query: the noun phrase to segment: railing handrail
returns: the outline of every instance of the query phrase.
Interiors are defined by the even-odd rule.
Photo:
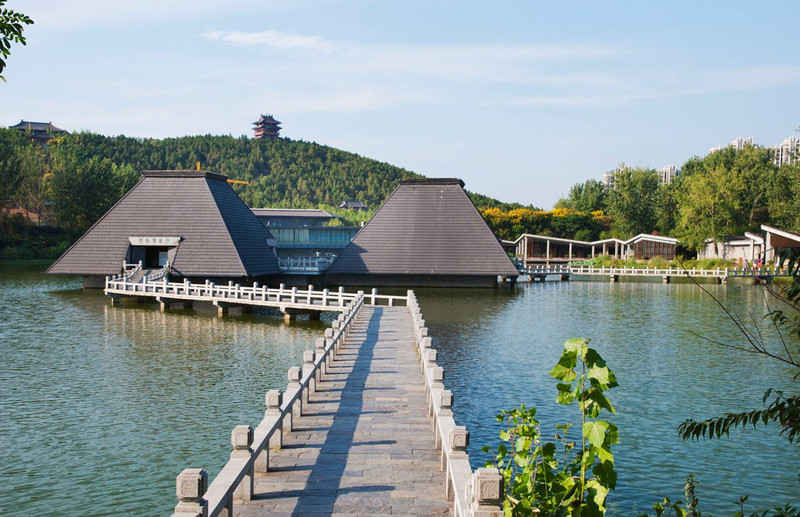
[[[182,483],[193,480],[191,472],[198,469],[186,469],[177,477],[177,494],[180,500],[173,517],[189,514],[215,517],[227,510],[230,516],[234,498],[250,499],[252,495],[254,471],[265,472],[268,467],[268,448],[278,434],[281,440],[285,430],[291,431],[291,420],[295,414],[299,414],[303,402],[313,388],[318,377],[325,369],[348,334],[350,326],[363,306],[365,298],[363,291],[359,291],[340,315],[325,332],[325,338],[318,338],[316,350],[305,352],[303,368],[293,367],[288,370],[289,384],[284,392],[274,390],[266,393],[267,409],[264,417],[257,427],[239,426],[232,432],[232,444],[235,448],[229,460],[208,488],[201,483],[192,497],[186,497],[187,489]],[[246,441],[241,440],[242,433],[247,435]]]
[[[785,268],[770,267],[750,268],[683,269],[671,267],[667,268],[606,267],[600,267],[580,265],[557,265],[553,266],[541,265],[524,267],[523,273],[536,275],[555,274],[607,275],[652,276],[684,276],[724,278],[729,277],[762,277],[791,276],[790,272]]]

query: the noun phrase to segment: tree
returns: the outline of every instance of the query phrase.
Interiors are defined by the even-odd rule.
[[[16,42],[25,45],[27,41],[23,35],[23,25],[29,25],[35,23],[29,17],[21,13],[16,12],[4,7],[6,0],[0,0],[0,80],[6,81],[2,73],[7,65],[5,60],[10,54],[11,43]]]
[[[572,186],[567,199],[560,200],[556,208],[567,208],[587,213],[605,210],[605,187],[601,181],[590,179],[583,183],[579,183]]]
[[[22,179],[21,168],[20,149],[24,144],[24,140],[20,132],[12,129],[4,129],[0,131],[0,209],[2,209],[16,196],[18,188]]]
[[[631,168],[623,164],[616,172],[614,178],[614,186],[607,195],[607,200],[609,215],[613,218],[612,229],[618,236],[629,237],[642,233],[651,233],[656,227],[656,213],[654,209],[658,198],[659,182],[657,172],[653,169]]]

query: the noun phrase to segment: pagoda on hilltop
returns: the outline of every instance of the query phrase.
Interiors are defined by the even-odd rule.
[[[270,113],[266,115],[261,115],[260,119],[254,123],[254,138],[267,138],[273,140],[277,139],[279,136],[280,126],[281,122],[276,120]]]

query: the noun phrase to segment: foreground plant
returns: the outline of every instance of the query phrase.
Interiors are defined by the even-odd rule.
[[[509,411],[504,410],[495,418],[507,424],[507,429],[500,433],[501,442],[496,450],[484,447],[483,452],[492,452],[493,459],[486,464],[497,468],[504,477],[506,492],[504,503],[504,515],[522,515],[587,516],[604,515],[606,510],[605,501],[609,491],[615,488],[617,478],[611,446],[618,442],[618,432],[614,424],[598,418],[603,411],[614,413],[614,408],[603,392],[618,385],[614,374],[596,350],[588,347],[589,339],[571,339],[565,343],[561,358],[549,374],[558,380],[558,402],[565,405],[576,404],[581,420],[581,433],[579,442],[571,442],[567,435],[572,424],[556,425],[558,443],[542,442],[539,421],[535,419],[536,409],[523,406]]]

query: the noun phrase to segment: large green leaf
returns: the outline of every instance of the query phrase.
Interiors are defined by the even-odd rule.
[[[559,380],[570,384],[577,376],[574,369],[577,365],[577,356],[575,352],[565,351],[560,358],[558,362],[549,373],[553,377]]]
[[[603,421],[590,421],[583,424],[583,434],[595,447],[599,448],[602,446],[605,439],[605,433],[608,428],[608,423]]]

